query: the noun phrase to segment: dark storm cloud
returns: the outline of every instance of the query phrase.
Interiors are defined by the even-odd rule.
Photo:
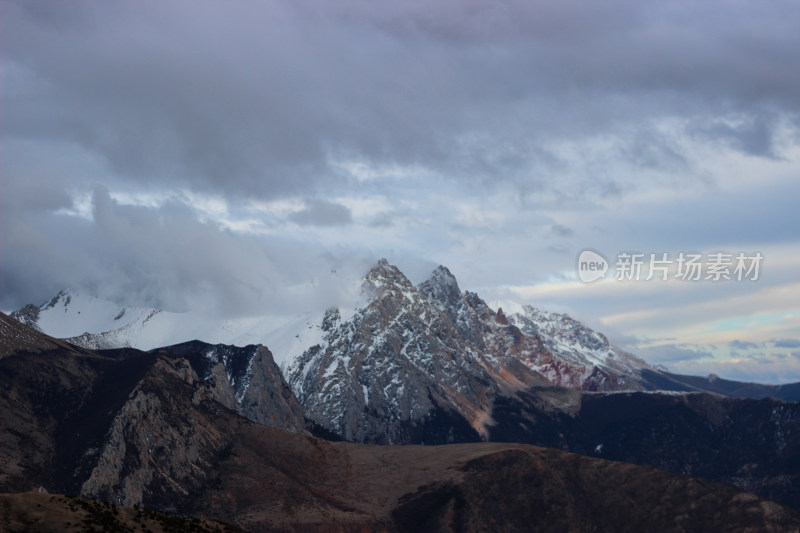
[[[763,346],[760,344],[747,341],[734,340],[729,342],[729,346],[734,349],[745,350],[755,349]]]
[[[346,206],[320,199],[315,199],[307,201],[303,209],[291,215],[291,219],[297,223],[303,225],[328,226],[333,226],[349,224],[352,222],[352,216],[350,211]]]
[[[775,347],[790,348],[800,348],[800,339],[777,339],[773,341]]]
[[[699,124],[694,128],[697,135],[707,139],[728,145],[735,149],[748,154],[764,157],[777,157],[774,142],[775,131],[779,118],[773,113],[767,111],[742,117],[735,117],[733,124],[719,119],[706,121],[705,123]]]
[[[306,245],[279,238],[236,235],[211,223],[201,222],[194,210],[179,202],[167,202],[158,207],[122,205],[113,199],[104,187],[98,185],[92,193],[91,219],[46,213],[29,216],[18,212],[21,220],[4,228],[3,248],[14,251],[0,256],[0,288],[5,309],[15,309],[27,303],[42,303],[64,288],[72,288],[129,305],[155,306],[178,311],[196,307],[217,312],[224,316],[271,312],[293,314],[321,304],[330,306],[347,297],[344,281],[330,275],[332,269],[365,271],[374,259],[360,252],[332,254],[319,246]]]
[[[308,2],[4,2],[5,135],[19,139],[47,139],[75,145],[102,158],[118,179],[158,183],[171,182],[243,194],[273,195],[314,190],[321,183],[348,179],[331,162],[350,159],[374,164],[413,165],[438,173],[489,184],[497,178],[537,185],[558,160],[546,147],[548,142],[602,133],[632,139],[650,135],[646,120],[674,116],[692,119],[692,130],[725,142],[747,153],[772,156],[777,116],[795,120],[799,108],[800,38],[793,25],[800,15],[797,3],[657,2],[488,2],[484,0],[428,2]],[[623,141],[633,163],[663,167],[683,164],[682,155],[668,138],[642,146]],[[752,117],[739,126],[718,120],[727,115]],[[631,122],[639,124],[637,133],[629,132]]]
[[[103,1],[0,0],[2,123],[0,145],[0,303],[6,309],[49,299],[59,289],[76,287],[123,301],[184,309],[200,297],[227,314],[303,306],[305,302],[336,302],[335,294],[326,294],[330,270],[364,272],[377,257],[375,249],[445,262],[469,288],[563,278],[581,243],[611,254],[629,246],[650,252],[729,245],[796,242],[798,185],[793,182],[736,192],[711,184],[702,193],[684,185],[725,180],[725,175],[707,176],[695,148],[774,163],[784,158],[786,136],[799,138],[800,88],[800,4],[793,2],[567,1],[413,0],[393,2],[359,0]],[[185,192],[222,198],[240,225],[276,233],[267,236],[236,232],[180,200],[145,206],[121,205],[124,194],[144,193],[162,198]],[[591,313],[634,311],[642,298],[605,298]],[[676,344],[663,360],[690,361],[708,355]],[[331,250],[324,239],[335,233],[359,250]],[[680,201],[662,200],[663,184],[687,193]],[[308,201],[299,213],[284,208],[303,198],[336,198]],[[633,190],[657,200],[624,203]],[[299,286],[310,280],[328,280],[306,294]],[[247,212],[250,199],[269,207]]]

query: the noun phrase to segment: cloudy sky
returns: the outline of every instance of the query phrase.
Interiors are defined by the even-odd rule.
[[[643,1],[421,0],[101,1],[3,0],[0,15],[0,308],[10,310],[29,302],[40,303],[67,286],[121,302],[180,310],[203,305],[224,316],[286,312],[335,303],[346,291],[342,279],[363,274],[379,257],[387,257],[419,282],[437,263],[449,266],[464,289],[477,291],[489,301],[520,302],[569,313],[604,331],[617,343],[671,370],[774,382],[800,381],[800,31],[800,4],[793,1]],[[617,255],[632,252],[676,258],[681,252],[763,254],[758,280],[679,280],[615,280]],[[587,285],[577,279],[576,257],[588,247],[612,262],[606,278]]]

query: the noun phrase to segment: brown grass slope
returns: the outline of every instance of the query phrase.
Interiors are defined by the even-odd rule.
[[[118,533],[231,533],[242,532],[239,528],[218,522],[184,517],[178,517],[144,509],[118,506],[105,503],[68,496],[33,493],[19,493],[15,494],[0,494],[0,532],[9,533],[76,533],[106,531]]]
[[[485,443],[441,446],[371,446],[329,442],[246,424],[234,438],[228,455],[217,465],[211,488],[198,494],[198,503],[214,518],[233,521],[251,531],[289,530],[294,531],[499,531],[586,532],[697,531],[736,532],[800,531],[800,514],[729,486],[649,468],[589,458],[557,450],[512,444]]]

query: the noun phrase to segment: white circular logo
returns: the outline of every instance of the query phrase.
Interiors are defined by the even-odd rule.
[[[608,261],[600,254],[591,250],[584,250],[578,255],[577,269],[579,278],[582,282],[589,283],[604,277],[609,267]]]

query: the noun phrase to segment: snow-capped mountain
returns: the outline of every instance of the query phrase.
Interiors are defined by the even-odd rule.
[[[268,345],[275,355],[276,364],[283,367],[318,341],[324,309],[291,317],[268,314],[260,316],[221,319],[200,309],[187,312],[173,312],[152,308],[123,306],[77,291],[63,291],[41,306],[28,305],[10,314],[14,318],[53,337],[65,339],[73,344],[90,349],[104,349],[126,347],[148,350],[194,340],[215,344],[242,346],[257,344]]]
[[[476,293],[461,291],[455,278],[445,266],[437,267],[429,279],[415,287],[398,268],[382,260],[361,280],[362,303],[354,309],[336,308],[293,317],[261,316],[222,321],[197,311],[178,313],[152,309],[121,306],[73,291],[63,292],[41,307],[27,306],[12,316],[48,334],[87,348],[99,349],[129,346],[146,350],[196,339],[215,345],[267,345],[311,420],[349,440],[391,442],[443,442],[485,439],[489,432],[495,398],[512,396],[533,386],[546,387],[559,386],[588,391],[640,390],[651,387],[642,380],[642,371],[654,371],[643,361],[610,345],[607,338],[569,317],[524,306],[521,312],[506,316],[502,309],[492,310]],[[227,376],[231,385],[248,382],[252,370],[246,367],[240,377]]]
[[[532,386],[562,386],[591,391],[640,390],[639,371],[648,367],[646,363],[610,346],[606,338],[567,316],[552,314],[525,307],[523,314],[506,317],[501,309],[493,311],[475,293],[460,291],[456,279],[445,267],[439,266],[428,280],[415,287],[397,268],[383,260],[365,276],[364,289],[371,302],[345,321],[333,310],[324,317],[322,339],[288,367],[287,379],[304,407],[308,417],[349,440],[403,442],[462,440],[484,438],[493,422],[491,414],[495,397],[513,395]],[[455,434],[449,436],[437,434],[443,428]]]
[[[636,375],[642,368],[652,368],[645,361],[610,344],[605,335],[591,329],[567,315],[545,311],[525,304],[521,312],[508,315],[509,322],[520,329],[525,335],[540,336],[548,350],[563,360],[577,366],[593,365],[618,376]]]

